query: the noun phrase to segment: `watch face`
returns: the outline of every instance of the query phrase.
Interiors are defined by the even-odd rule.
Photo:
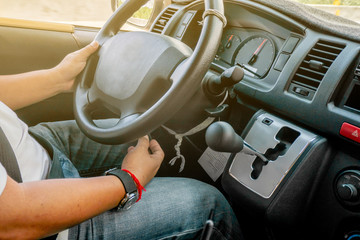
[[[121,202],[122,209],[126,210],[130,209],[132,205],[136,202],[137,198],[137,194],[135,193],[127,193],[123,200],[122,199],[122,204]]]

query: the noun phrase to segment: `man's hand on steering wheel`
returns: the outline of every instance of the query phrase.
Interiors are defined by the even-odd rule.
[[[63,92],[72,91],[76,76],[83,70],[89,57],[98,49],[99,43],[95,41],[79,50],[68,54],[59,64],[52,69],[56,73],[54,75],[57,79],[58,84],[61,85],[60,89],[63,89]]]

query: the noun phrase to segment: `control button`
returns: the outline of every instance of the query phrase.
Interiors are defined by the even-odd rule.
[[[340,202],[346,206],[355,208],[359,208],[360,206],[360,197],[359,193],[360,189],[360,171],[358,170],[347,170],[340,173],[340,174],[335,181],[335,189],[334,189],[337,197]]]
[[[181,38],[185,30],[186,26],[187,25],[180,25],[177,32],[176,36],[177,38]]]
[[[352,140],[357,142],[360,143],[360,128],[355,126],[348,123],[343,123],[341,128],[340,131],[340,135],[341,135]]]
[[[356,187],[352,184],[342,184],[337,188],[339,196],[341,199],[349,201],[357,198],[358,196],[358,192]]]
[[[290,37],[285,44],[284,49],[283,47],[283,52],[290,53],[292,53],[298,43],[300,39],[296,37]]]
[[[281,53],[278,58],[276,63],[274,67],[275,70],[282,71],[290,56],[291,55]]]
[[[273,122],[274,121],[270,119],[266,117],[266,119],[265,117],[262,121],[263,124],[270,126]]]
[[[347,240],[360,240],[360,232],[358,231],[353,231],[355,232],[351,232],[344,235],[344,239]]]
[[[305,90],[301,89],[303,88],[298,87],[294,87],[293,90],[294,92],[303,96],[308,96],[309,95],[309,91]]]
[[[186,13],[186,14],[183,19],[182,24],[187,25],[190,21],[194,14],[195,13],[190,12]]]
[[[354,73],[356,76],[360,76],[360,68],[357,68],[354,72]]]

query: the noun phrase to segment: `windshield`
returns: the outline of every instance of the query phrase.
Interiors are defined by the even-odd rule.
[[[356,22],[360,23],[360,0],[291,0],[293,1],[303,3],[330,13]]]

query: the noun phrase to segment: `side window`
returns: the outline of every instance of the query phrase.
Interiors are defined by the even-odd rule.
[[[294,1],[306,4],[313,7],[324,11],[353,21],[360,23],[360,13],[359,15],[360,7],[360,0],[292,0]]]
[[[150,19],[153,11],[154,5],[154,0],[150,0],[136,12],[133,15],[128,21],[128,22],[133,24],[137,26],[145,27]],[[116,0],[117,2],[117,6],[114,7],[118,7],[125,1],[123,0]]]
[[[97,27],[101,27],[110,16],[113,13],[110,0],[0,0],[0,17],[21,19],[30,20],[54,22],[67,23],[78,25]]]

